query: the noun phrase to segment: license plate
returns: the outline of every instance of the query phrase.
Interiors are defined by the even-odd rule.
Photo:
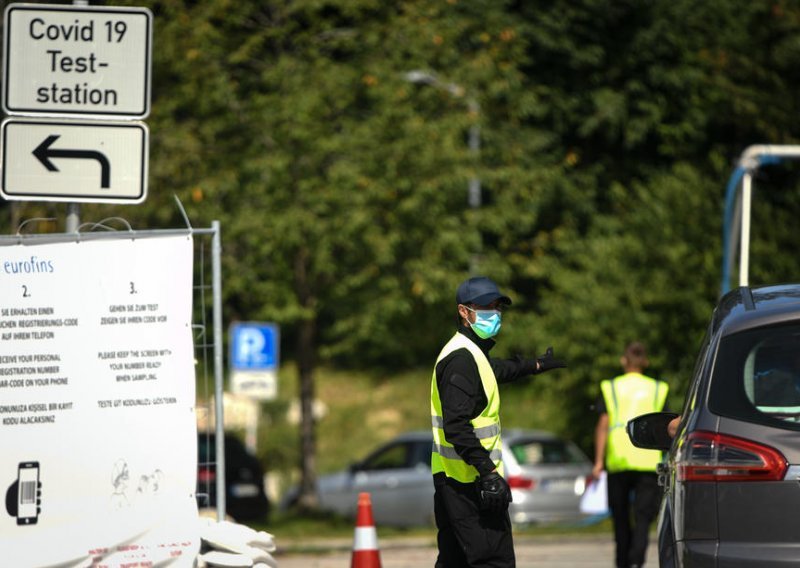
[[[571,478],[567,479],[558,479],[542,480],[541,487],[543,491],[554,493],[567,493],[574,492],[575,480]]]
[[[258,486],[254,484],[233,484],[231,487],[231,493],[233,496],[241,498],[246,497],[254,497],[258,495],[259,491]]]

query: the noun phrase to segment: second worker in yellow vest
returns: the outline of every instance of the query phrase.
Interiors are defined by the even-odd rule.
[[[665,382],[648,377],[642,374],[649,364],[645,346],[639,342],[631,342],[626,348],[620,361],[625,373],[612,379],[601,381],[601,395],[596,403],[599,417],[595,432],[595,459],[593,475],[597,479],[605,469],[607,473],[608,503],[613,522],[616,549],[615,558],[617,568],[637,568],[644,565],[650,526],[657,515],[660,493],[657,483],[656,467],[662,458],[660,451],[636,448],[631,443],[626,432],[627,422],[640,415],[664,410],[669,387]]]

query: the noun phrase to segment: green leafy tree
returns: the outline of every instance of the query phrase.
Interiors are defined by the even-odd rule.
[[[301,446],[303,503],[313,506],[316,446],[311,405],[315,395],[314,371],[319,359],[363,367],[399,368],[432,358],[450,323],[440,316],[452,307],[452,294],[480,243],[480,216],[467,209],[467,179],[478,174],[508,180],[513,167],[476,162],[465,141],[471,126],[509,120],[508,97],[520,77],[512,62],[517,46],[508,16],[481,6],[408,2],[393,5],[365,0],[360,2],[160,3],[154,7],[165,20],[158,31],[165,42],[159,53],[157,106],[162,96],[165,102],[153,116],[155,186],[169,188],[186,200],[190,219],[223,221],[226,311],[230,319],[265,319],[280,322],[298,367],[302,407]],[[406,72],[421,68],[462,86],[464,93],[411,84]],[[142,210],[147,217],[177,218],[164,210],[166,196],[158,196]],[[476,115],[468,99],[478,99],[487,110]]]
[[[383,371],[429,366],[452,327],[453,291],[472,267],[497,279],[515,297],[497,354],[542,352],[551,343],[571,367],[516,390],[517,395],[537,402],[537,414],[513,416],[522,426],[537,421],[588,444],[598,380],[614,374],[624,341],[638,337],[650,345],[655,373],[670,380],[676,407],[719,285],[722,197],[726,181],[742,149],[753,143],[787,144],[797,141],[800,124],[796,91],[800,75],[800,7],[790,0],[559,1],[287,0],[253,1],[123,0],[120,5],[147,5],[155,15],[149,197],[141,206],[82,205],[84,220],[124,216],[135,229],[183,226],[177,196],[195,227],[221,220],[224,252],[224,301],[226,318],[276,321],[282,325],[285,357],[297,363],[303,412],[300,455],[305,501],[311,505],[317,452],[311,408],[318,364]],[[797,280],[792,219],[798,215],[797,166],[786,164],[760,169],[755,182],[752,282]],[[13,233],[24,218],[63,217],[64,204],[0,202],[0,230]],[[481,206],[469,207],[466,190],[471,180],[481,180]],[[409,82],[409,70],[436,76],[425,84]],[[38,224],[34,231],[59,231],[60,223]],[[470,132],[479,133],[480,150],[469,149]]]
[[[567,377],[538,390],[554,407],[544,413],[560,431],[571,431],[588,450],[594,414],[588,411],[598,391],[598,381],[618,373],[618,357],[626,341],[642,338],[651,347],[654,373],[668,378],[673,388],[672,407],[680,406],[696,349],[719,290],[722,195],[735,159],[747,145],[768,140],[785,144],[797,138],[798,126],[791,92],[796,84],[796,46],[797,8],[790,3],[755,4],[744,2],[630,2],[614,3],[586,0],[579,2],[527,3],[517,6],[526,24],[523,32],[529,46],[525,68],[543,112],[530,120],[554,133],[554,148],[564,156],[564,177],[548,186],[562,188],[543,209],[553,214],[549,221],[535,224],[528,238],[535,252],[527,300],[532,302],[532,311],[519,319],[535,331],[531,339],[563,345],[570,365]],[[797,184],[791,175],[780,176],[772,169],[761,176],[765,186],[754,211],[761,229],[754,231],[753,246],[762,260],[754,260],[754,282],[768,282],[797,275],[797,262],[786,253],[787,224],[773,222],[794,209]],[[515,338],[509,348],[517,348],[523,339]]]

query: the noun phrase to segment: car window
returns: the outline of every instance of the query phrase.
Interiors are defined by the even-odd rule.
[[[409,451],[409,446],[406,444],[394,444],[377,452],[365,460],[361,465],[361,470],[380,470],[402,468],[406,467],[408,463]]]
[[[417,442],[412,445],[412,453],[409,465],[415,467],[420,464],[424,465],[430,468],[431,463],[432,445],[432,441],[427,441],[423,442]]]
[[[710,410],[723,415],[763,424],[793,429],[800,429],[800,324],[765,327],[736,334],[723,339],[720,345],[717,367],[714,371],[709,401]]]
[[[575,447],[560,440],[542,440],[528,439],[516,441],[510,444],[509,447],[517,462],[521,465],[555,464],[570,463],[582,463],[586,461],[586,457]]]

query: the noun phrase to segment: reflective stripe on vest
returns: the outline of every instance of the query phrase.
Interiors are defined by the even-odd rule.
[[[649,450],[637,448],[631,443],[626,431],[626,425],[628,421],[640,415],[663,410],[669,388],[665,382],[656,380],[637,373],[628,373],[610,380],[601,381],[601,386],[609,421],[605,460],[607,470],[611,473],[628,470],[643,471],[655,471],[657,465],[661,460],[661,452],[657,450]]]
[[[458,349],[467,349],[476,363],[488,404],[478,416],[470,421],[475,433],[481,444],[487,450],[499,473],[503,474],[501,443],[501,428],[499,418],[500,398],[495,375],[486,356],[475,343],[458,331],[444,347],[437,358],[436,364]],[[448,477],[463,483],[469,483],[479,477],[477,469],[463,461],[458,455],[452,445],[446,440],[444,435],[442,411],[436,378],[436,371],[434,366],[431,385],[431,409],[433,440],[433,447],[431,463],[433,473],[443,472]]]

